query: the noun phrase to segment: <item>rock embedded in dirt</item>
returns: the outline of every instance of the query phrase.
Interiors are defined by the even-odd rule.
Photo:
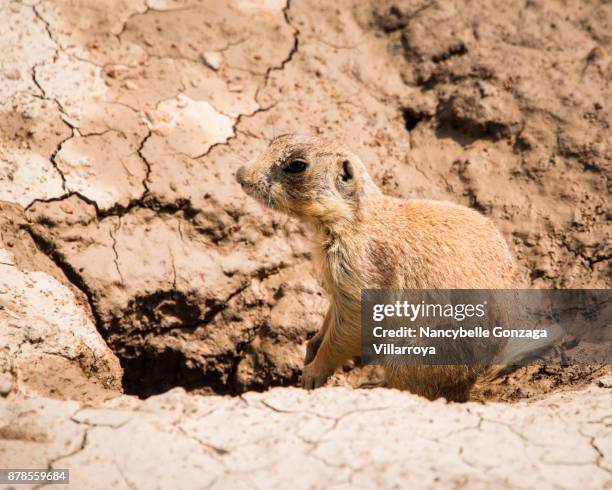
[[[221,53],[212,51],[207,51],[202,54],[202,58],[205,64],[212,69],[216,71],[220,68],[222,61],[222,57]]]

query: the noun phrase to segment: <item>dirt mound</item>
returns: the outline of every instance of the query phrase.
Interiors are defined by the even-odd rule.
[[[102,11],[93,0],[42,2],[32,7],[12,2],[0,8],[0,16],[10,28],[0,36],[0,46],[13,57],[2,64],[8,82],[0,91],[2,140],[0,198],[25,205],[32,235],[37,243],[87,296],[99,330],[123,364],[125,391],[144,396],[176,386],[227,394],[297,382],[306,339],[319,327],[327,303],[311,269],[309,240],[299,224],[262,208],[244,195],[232,177],[240,163],[259,152],[273,135],[289,132],[323,133],[343,140],[360,155],[383,190],[393,195],[445,199],[467,204],[489,215],[503,230],[533,287],[609,287],[611,272],[611,230],[608,198],[612,156],[609,146],[612,91],[612,5],[606,2],[487,2],[327,2],[229,1],[113,1]],[[370,375],[353,373],[349,378],[356,384]]]

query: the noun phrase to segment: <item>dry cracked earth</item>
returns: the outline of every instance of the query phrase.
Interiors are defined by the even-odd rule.
[[[610,288],[612,273],[610,182],[612,174],[612,2],[601,0],[450,1],[192,0],[0,0],[0,417],[0,467],[70,467],[76,488],[170,488],[230,488],[394,486],[612,488],[612,369],[608,366],[525,367],[473,394],[481,402],[462,405],[427,402],[407,393],[349,388],[378,379],[378,372],[350,364],[334,375],[327,388],[310,393],[289,387],[298,383],[306,341],[319,328],[327,302],[311,264],[311,243],[300,223],[262,208],[243,194],[234,179],[235,170],[277,135],[289,132],[316,133],[339,139],[360,155],[381,188],[390,195],[448,200],[471,206],[495,220],[519,260],[526,283],[535,288]],[[81,471],[95,465],[100,474]]]

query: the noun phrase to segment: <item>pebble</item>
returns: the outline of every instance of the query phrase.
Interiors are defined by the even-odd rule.
[[[221,53],[209,51],[202,54],[202,58],[205,64],[210,68],[216,71],[220,68],[222,62],[222,58]]]

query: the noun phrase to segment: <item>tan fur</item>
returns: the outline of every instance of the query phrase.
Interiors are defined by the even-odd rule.
[[[273,208],[297,217],[311,225],[318,246],[317,254],[323,285],[330,297],[330,307],[320,331],[308,344],[302,381],[306,388],[318,388],[345,361],[360,354],[360,312],[361,290],[367,288],[408,288],[423,289],[446,288],[512,288],[518,285],[514,260],[502,236],[491,221],[471,209],[450,203],[424,200],[402,200],[383,195],[371,179],[360,159],[336,142],[307,136],[285,135],[274,140],[267,151],[238,171],[237,178],[247,193]],[[387,386],[408,390],[431,399],[443,396],[450,400],[465,401],[473,384],[484,368],[475,366],[390,366],[385,368]],[[282,168],[295,159],[307,162],[309,167],[299,175],[288,174]]]

